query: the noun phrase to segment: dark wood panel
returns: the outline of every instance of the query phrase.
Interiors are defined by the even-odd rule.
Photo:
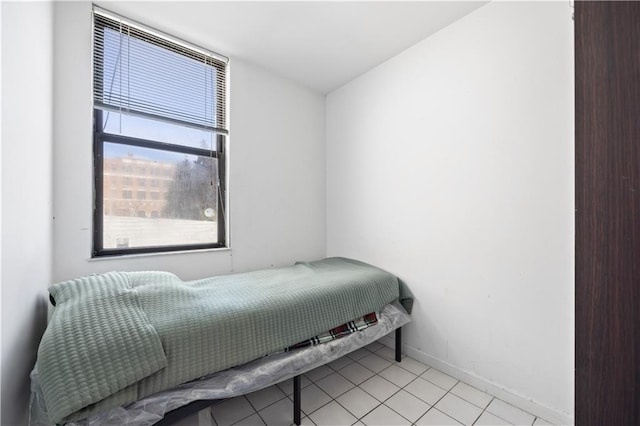
[[[575,3],[576,127],[576,416],[576,425],[640,425],[640,132],[640,2],[588,2]]]

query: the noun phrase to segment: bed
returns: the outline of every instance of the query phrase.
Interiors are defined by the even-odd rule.
[[[128,412],[128,421],[121,417],[119,423],[152,424],[142,422],[136,423],[135,405],[171,392],[173,396],[163,402],[162,416],[184,405],[199,406],[194,401],[224,398],[256,390],[278,381],[297,376],[318,365],[328,362],[397,328],[402,321],[407,321],[406,312],[402,320],[386,318],[390,310],[402,311],[401,302],[410,311],[412,299],[410,293],[393,275],[367,264],[344,258],[330,258],[315,262],[300,262],[290,267],[215,277],[185,283],[172,274],[157,272],[112,273],[81,278],[52,286],[49,291],[55,307],[39,348],[32,384],[32,418],[43,421],[33,407],[45,410],[44,422],[90,424],[107,413]],[[281,350],[371,312],[379,312],[380,325],[329,343],[289,352]],[[225,386],[210,386],[211,380],[219,384],[224,376]]]

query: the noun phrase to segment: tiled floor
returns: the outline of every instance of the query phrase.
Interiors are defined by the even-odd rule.
[[[394,351],[374,341],[369,346],[307,373],[302,378],[302,425],[460,425],[548,425],[549,423],[408,357],[404,357],[401,363],[394,362]],[[180,422],[178,426],[279,425],[291,426],[293,420],[292,379],[250,394],[222,401],[214,406]]]

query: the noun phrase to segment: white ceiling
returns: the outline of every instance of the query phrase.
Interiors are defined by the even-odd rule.
[[[481,6],[486,2],[429,1],[303,2],[271,2],[267,1],[249,2],[200,2],[98,1],[102,7],[224,55],[250,62],[321,93],[327,93],[339,87]]]

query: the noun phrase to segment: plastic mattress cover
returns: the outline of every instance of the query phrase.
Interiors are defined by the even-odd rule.
[[[254,392],[311,370],[341,357],[387,335],[394,330],[410,322],[410,317],[399,303],[394,303],[385,306],[378,315],[378,324],[336,340],[318,345],[292,351],[272,354],[245,364],[212,374],[165,391],[154,394],[123,407],[118,407],[68,425],[88,426],[110,424],[144,426],[151,425],[161,420],[168,412],[198,400],[211,400],[229,398]],[[48,426],[53,425],[48,416],[36,368],[31,373],[31,390],[29,423],[33,426]]]

